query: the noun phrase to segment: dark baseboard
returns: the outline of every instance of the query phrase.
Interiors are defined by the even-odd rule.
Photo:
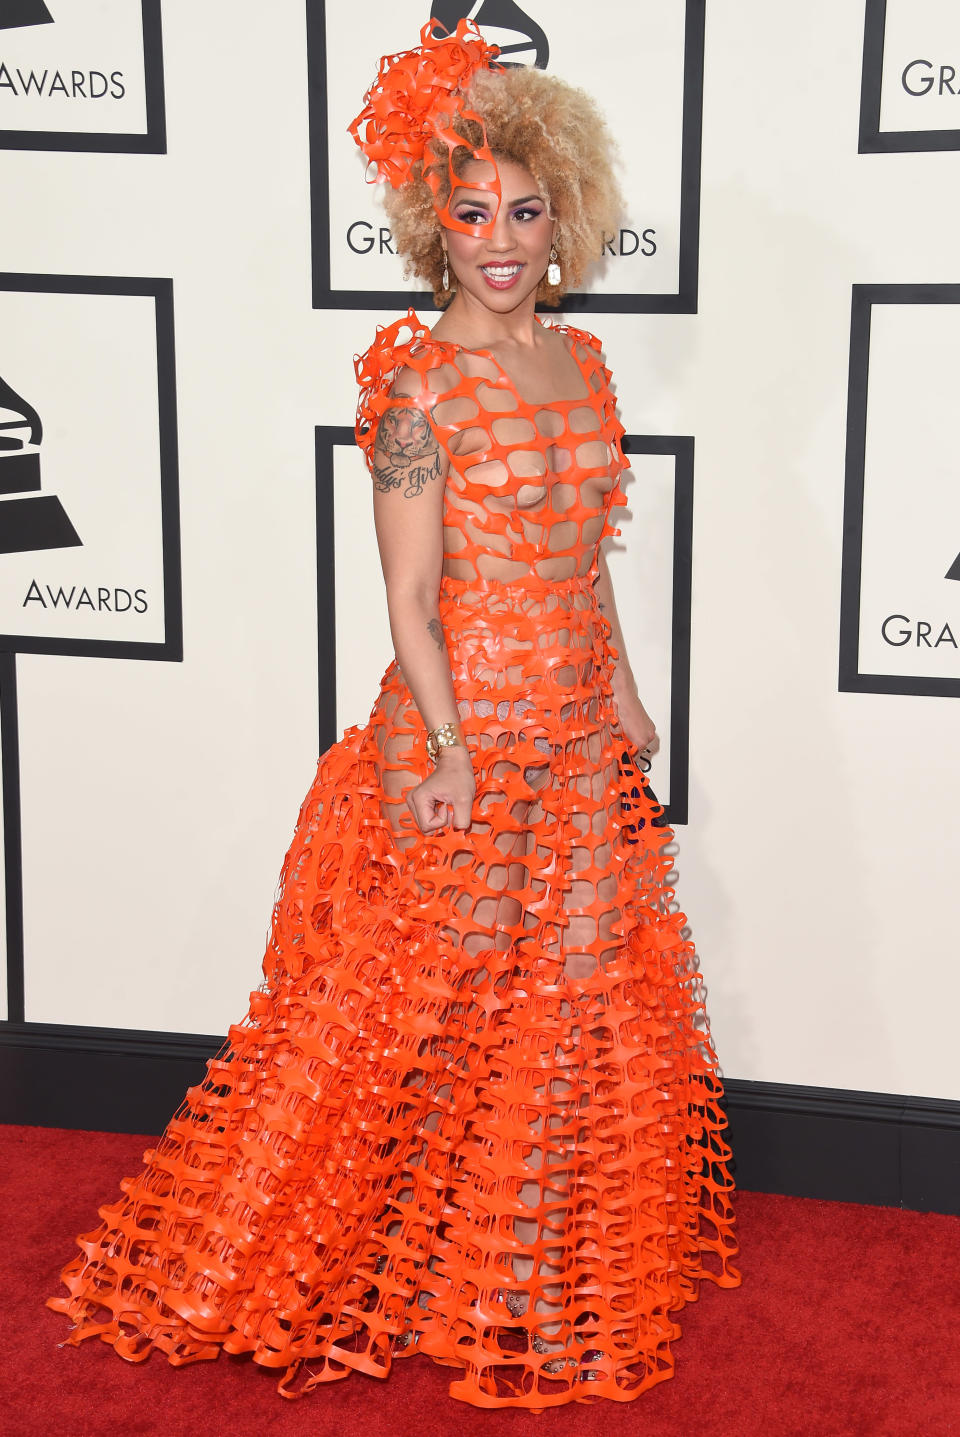
[[[224,1039],[210,1035],[178,1034],[23,1023],[0,1024],[0,1122],[98,1131],[160,1134],[188,1088],[202,1079],[206,1063],[220,1048]]]
[[[745,1190],[960,1214],[960,1101],[750,1081],[727,1078],[723,1081],[736,1186]],[[150,1134],[160,1134],[188,1087],[202,1079],[206,1060],[220,1049],[222,1039],[214,1035],[172,1034],[34,1024],[0,1024],[0,1123]]]
[[[735,1182],[745,1190],[891,1206],[960,1215],[960,1102],[952,1100],[730,1079],[725,1079],[725,1108],[735,1160]]]

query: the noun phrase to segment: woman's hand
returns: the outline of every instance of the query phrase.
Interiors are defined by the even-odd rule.
[[[426,779],[410,790],[407,796],[407,803],[421,831],[427,835],[448,826],[448,807],[452,809],[452,828],[467,830],[470,825],[477,782],[468,748],[456,745],[441,749],[435,769]]]
[[[659,747],[659,738],[652,720],[635,692],[615,693],[615,701],[621,726],[626,738],[637,746],[639,752],[656,753]]]

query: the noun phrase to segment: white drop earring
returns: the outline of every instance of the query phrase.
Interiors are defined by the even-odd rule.
[[[449,290],[449,274],[446,251],[444,251],[444,265],[442,277],[442,287],[445,292]]]
[[[555,287],[560,285],[561,279],[561,271],[558,259],[557,251],[555,246],[551,246],[550,257],[550,261],[547,268],[547,278],[548,284]]]

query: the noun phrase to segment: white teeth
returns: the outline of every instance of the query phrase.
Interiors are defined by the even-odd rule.
[[[507,278],[519,272],[522,266],[519,264],[501,266],[499,265],[485,265],[481,267],[484,272],[495,278]]]

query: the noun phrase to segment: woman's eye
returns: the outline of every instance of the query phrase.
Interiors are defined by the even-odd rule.
[[[524,223],[539,217],[542,211],[525,207],[514,212],[513,217]]]
[[[470,224],[484,224],[489,222],[489,217],[486,212],[476,211],[457,211],[457,217],[460,222]]]

